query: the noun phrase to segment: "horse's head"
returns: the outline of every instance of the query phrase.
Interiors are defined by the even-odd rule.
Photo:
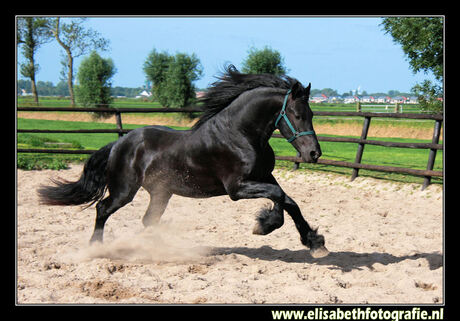
[[[288,92],[285,97],[282,109],[276,121],[275,127],[278,127],[281,133],[296,149],[300,153],[303,160],[309,163],[316,163],[321,154],[321,149],[314,131],[312,122],[313,114],[308,102],[310,93],[311,83],[305,89],[300,82],[296,82]]]

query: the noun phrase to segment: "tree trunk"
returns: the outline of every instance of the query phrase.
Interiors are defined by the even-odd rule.
[[[56,21],[55,29],[52,31],[57,41],[66,52],[68,59],[68,78],[67,80],[68,86],[71,102],[71,106],[75,108],[75,101],[73,87],[73,58],[72,53],[69,46],[68,46],[62,42],[59,36],[59,30],[60,18],[57,18]]]
[[[32,93],[34,97],[34,101],[37,106],[39,105],[38,93],[37,90],[35,80],[35,75],[32,75],[31,78],[31,87]]]
[[[67,80],[68,86],[71,102],[71,106],[74,107],[75,107],[75,102],[73,86],[73,58],[70,52],[70,51],[67,52],[68,58],[68,78]]]

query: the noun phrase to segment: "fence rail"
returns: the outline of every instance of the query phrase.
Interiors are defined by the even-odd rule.
[[[443,177],[443,172],[433,170],[437,150],[443,150],[443,144],[439,144],[440,132],[442,126],[443,118],[442,114],[389,113],[360,112],[339,112],[315,111],[315,116],[335,116],[340,117],[347,116],[364,117],[362,133],[360,138],[340,137],[332,137],[318,136],[318,140],[331,142],[352,143],[359,144],[354,162],[350,162],[331,160],[320,158],[317,163],[327,165],[342,167],[353,168],[351,180],[354,180],[358,175],[360,169],[407,174],[424,177],[424,182],[422,186],[422,190],[426,188],[430,183],[432,177]],[[423,119],[435,121],[431,143],[406,143],[371,140],[367,140],[367,135],[370,125],[371,119],[376,117],[389,118]],[[54,112],[58,111],[77,112],[101,112],[112,113],[116,114],[117,129],[97,129],[63,130],[18,129],[17,133],[116,133],[120,137],[131,130],[123,129],[121,115],[123,113],[181,113],[202,112],[200,108],[194,107],[178,109],[174,108],[85,108],[53,107],[17,107],[17,111],[23,111]],[[422,170],[399,167],[362,164],[361,161],[365,145],[372,145],[401,148],[429,149],[429,154],[426,170]],[[30,149],[18,148],[16,152],[23,153],[50,153],[73,154],[91,154],[97,150],[44,149]],[[298,154],[296,157],[292,156],[276,156],[276,160],[282,160],[294,162],[294,169],[297,169],[303,161]],[[278,134],[272,134],[276,138],[283,138]]]

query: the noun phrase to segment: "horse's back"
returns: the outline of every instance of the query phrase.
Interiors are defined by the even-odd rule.
[[[146,149],[153,151],[162,151],[168,148],[172,145],[179,140],[183,139],[189,132],[188,130],[177,130],[164,126],[149,126],[141,128],[142,138],[144,142]]]
[[[128,177],[124,175],[127,180],[135,180],[142,184],[146,175],[146,171],[153,163],[157,164],[162,161],[161,158],[174,142],[180,140],[185,135],[187,131],[182,131],[176,130],[163,126],[147,126],[132,130],[118,140],[112,149],[109,159],[107,171],[109,175],[113,177],[122,172],[134,174],[134,177]]]

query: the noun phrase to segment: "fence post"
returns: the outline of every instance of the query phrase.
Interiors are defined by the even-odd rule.
[[[432,142],[433,144],[437,144],[439,143],[440,133],[442,121],[441,120],[437,120],[436,119],[433,133]],[[430,149],[427,165],[426,169],[428,170],[432,170],[433,169],[437,151],[436,149]],[[424,181],[422,188],[422,192],[431,182],[431,176],[425,176]]]
[[[371,117],[365,117],[363,125],[362,133],[360,138],[362,139],[366,139],[368,133]],[[363,143],[359,143],[357,153],[355,159],[355,163],[361,163],[361,161],[364,149],[365,144]],[[351,180],[352,182],[358,175],[359,169],[357,168],[353,168]]]
[[[118,136],[119,138],[123,136],[123,133],[121,132],[122,128],[123,130],[122,125],[121,112],[117,111],[116,114],[117,129],[121,131],[118,134]]]
[[[361,103],[358,101],[356,105],[356,110],[357,112],[361,112]]]
[[[397,113],[399,112],[399,103],[397,103],[395,104],[395,108],[394,112]]]

